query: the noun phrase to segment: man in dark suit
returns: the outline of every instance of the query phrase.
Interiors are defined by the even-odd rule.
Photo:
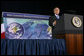
[[[54,10],[54,16],[51,16],[49,19],[49,24],[52,28],[52,37],[55,38],[56,38],[56,35],[61,34],[65,33],[64,32],[64,22],[63,17],[64,16],[60,15],[60,9],[57,7],[55,7]]]

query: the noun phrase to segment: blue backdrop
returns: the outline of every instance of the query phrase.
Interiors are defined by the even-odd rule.
[[[51,34],[49,28],[50,28],[49,23],[49,17],[51,16],[47,15],[42,15],[30,14],[18,13],[4,12],[3,13],[2,18],[3,16],[4,23],[5,27],[4,25],[5,29],[5,38],[8,39],[52,39]]]
[[[26,18],[41,19],[42,19],[42,21],[38,22],[40,21],[35,20],[31,22],[37,22],[39,23],[35,25],[37,25],[37,27],[35,30],[37,31],[33,31],[36,35],[29,39],[27,35],[29,35],[29,36],[32,34],[28,33],[29,31],[25,30],[27,28],[25,26],[24,28],[25,31],[22,33],[27,34],[25,35],[23,36],[26,38],[18,39],[1,39],[1,55],[66,55],[67,53],[66,54],[66,49],[65,40],[63,39],[56,39],[46,38],[51,35],[47,35],[47,31],[46,30],[48,27],[45,26],[49,24],[48,23],[49,16],[45,15],[41,15],[29,14],[15,13],[13,13],[3,12],[3,15],[2,16],[6,18],[6,17],[9,18],[19,18],[21,19],[17,22],[21,21],[20,23],[23,22],[24,19],[22,20],[23,19],[21,18],[25,18],[26,21]],[[7,21],[4,21],[5,22],[5,26],[6,28]],[[41,24],[42,25],[38,25],[40,22],[42,23]],[[39,38],[35,38],[41,36],[40,40]],[[20,28],[23,30],[23,29],[21,26]],[[32,28],[29,29],[34,30]],[[42,27],[42,31],[40,31],[41,29]],[[6,35],[6,37],[10,37],[8,36]],[[17,21],[12,21],[14,22],[18,21],[16,20]],[[11,20],[8,21],[9,23],[10,21]],[[28,21],[27,24],[29,24]],[[34,25],[36,23],[32,24]],[[41,33],[41,34],[38,33],[42,32]],[[10,19],[13,20],[15,19]],[[44,23],[46,24],[42,24],[43,23]],[[21,24],[16,24],[19,25]],[[40,26],[41,28],[38,27]],[[30,32],[32,32],[31,30]],[[27,37],[28,39],[26,39]],[[46,27],[43,27],[44,26]]]

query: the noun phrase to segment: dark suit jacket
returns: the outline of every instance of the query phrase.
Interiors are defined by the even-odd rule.
[[[51,16],[49,19],[49,24],[52,28],[52,37],[54,37],[55,38],[57,34],[64,34],[64,20],[62,15],[60,15],[58,20],[56,17],[57,16]],[[53,26],[53,23],[56,19],[56,26]]]

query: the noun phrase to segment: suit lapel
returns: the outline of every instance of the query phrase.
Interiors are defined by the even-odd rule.
[[[56,16],[53,16],[53,19],[56,19]]]
[[[56,18],[58,17],[54,16],[53,15],[53,19],[57,19],[58,20],[60,19],[60,15],[59,18],[59,19]]]

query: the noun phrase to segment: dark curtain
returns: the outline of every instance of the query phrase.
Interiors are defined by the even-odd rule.
[[[57,39],[45,40],[47,39],[43,40],[42,39],[38,40],[34,39],[35,40],[31,39],[33,40],[27,39],[22,39],[24,40],[18,39],[1,39],[1,55],[66,55],[66,51],[65,40],[63,39]]]

